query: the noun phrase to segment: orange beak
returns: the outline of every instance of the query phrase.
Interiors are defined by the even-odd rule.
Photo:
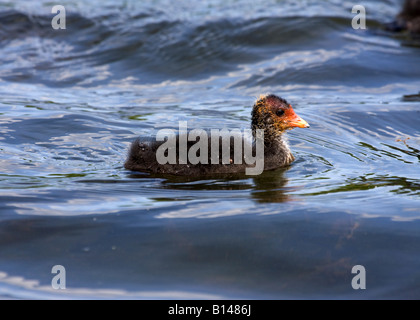
[[[289,128],[299,127],[300,128],[309,128],[310,126],[308,123],[296,114],[291,106],[290,107],[285,113],[286,115],[286,122]]]

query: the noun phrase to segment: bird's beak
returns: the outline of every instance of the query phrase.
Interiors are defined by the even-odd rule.
[[[300,128],[309,128],[310,126],[309,124],[295,113],[292,107],[291,107],[286,111],[287,121],[286,119],[289,128],[299,127]]]

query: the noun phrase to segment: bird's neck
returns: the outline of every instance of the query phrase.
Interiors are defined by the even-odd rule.
[[[290,150],[288,145],[287,140],[284,135],[284,132],[275,131],[273,130],[269,130],[266,128],[261,128],[260,132],[264,133],[263,139],[266,152],[267,151],[272,150],[272,151],[281,149],[282,151],[286,153],[290,153]],[[253,126],[252,129],[253,138],[256,143],[260,137],[259,138],[257,127]]]
[[[264,133],[264,139],[265,143],[274,143],[278,141],[282,140],[283,132],[284,131],[280,131],[273,127],[272,120],[273,119],[262,119],[254,114],[253,113],[251,125],[252,132],[254,139],[256,139],[259,131]]]

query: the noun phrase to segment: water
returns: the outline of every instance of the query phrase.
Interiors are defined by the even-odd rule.
[[[420,45],[417,38],[387,33],[380,28],[399,11],[400,1],[366,1],[368,31],[351,29],[353,3],[337,1],[284,1],[210,0],[192,4],[186,1],[61,1],[67,11],[67,30],[52,30],[50,1],[0,1],[0,6],[0,298],[131,298],[186,299],[375,298],[420,299],[420,170],[420,97]],[[130,142],[138,135],[149,135],[161,128],[177,128],[179,120],[187,121],[190,128],[249,128],[251,106],[260,93],[275,93],[292,102],[297,113],[311,124],[311,129],[296,129],[287,134],[296,160],[291,167],[256,176],[210,178],[153,176],[125,171],[123,165]],[[366,267],[367,290],[352,290],[352,269],[356,264]],[[66,290],[54,290],[51,286],[53,265],[66,267]]]

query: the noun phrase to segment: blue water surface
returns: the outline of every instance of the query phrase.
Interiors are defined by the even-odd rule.
[[[420,43],[417,37],[404,33],[394,34],[384,30],[382,24],[391,21],[401,8],[398,0],[366,1],[367,30],[352,29],[352,3],[337,1],[250,1],[246,0],[166,1],[60,1],[66,10],[66,30],[52,29],[51,1],[4,1],[0,1],[0,298],[21,299],[420,299]],[[161,128],[177,128],[179,121],[188,121],[189,128],[249,128],[251,108],[257,96],[272,92],[288,100],[299,115],[310,123],[311,129],[295,129],[287,134],[296,160],[290,167],[252,176],[218,177],[192,177],[154,176],[126,171],[123,166],[131,140],[140,135],[151,136]],[[366,290],[352,289],[352,268],[357,264],[366,268]],[[66,290],[52,289],[54,265],[62,265],[66,271]]]

